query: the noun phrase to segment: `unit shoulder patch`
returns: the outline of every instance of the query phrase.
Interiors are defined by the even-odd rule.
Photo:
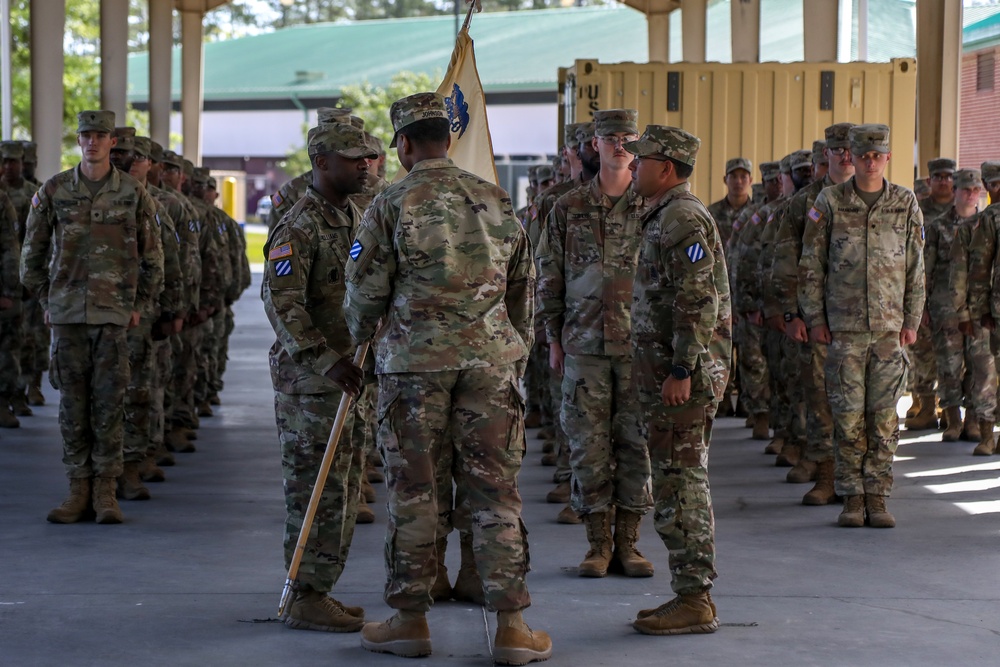
[[[691,262],[692,263],[696,263],[705,257],[706,253],[700,242],[696,242],[685,248],[685,253]]]

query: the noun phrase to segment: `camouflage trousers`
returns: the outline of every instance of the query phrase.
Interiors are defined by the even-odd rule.
[[[736,322],[735,328],[739,351],[737,358],[740,377],[741,398],[747,411],[753,415],[769,412],[771,395],[769,371],[763,346],[764,329],[750,324],[745,317],[740,317]]]
[[[834,423],[835,459],[835,491],[840,496],[867,494],[889,496],[893,484],[892,462],[898,444],[899,428],[896,406],[905,388],[909,359],[899,343],[899,332],[833,332],[826,365],[826,382]]]
[[[825,380],[825,365],[829,349],[827,345],[810,342],[802,359],[803,365],[801,377],[806,399],[806,418],[807,430],[804,454],[806,460],[818,462],[834,458],[833,437],[834,425]]]
[[[337,391],[323,394],[289,394],[275,392],[275,414],[279,437],[286,515],[283,544],[286,571],[290,565],[315,483],[327,446],[342,394]],[[352,407],[339,440],[303,554],[297,577],[298,583],[319,591],[331,591],[344,570],[353,536],[357,515],[365,452],[353,439],[355,411]]]
[[[929,326],[921,324],[918,329],[916,342],[910,348],[908,353],[912,366],[912,394],[920,396],[935,395],[935,388],[938,376],[937,357],[935,353],[934,336]]]
[[[994,358],[990,346],[990,331],[976,326],[975,336],[965,337],[958,329],[945,325],[936,330],[934,342],[937,355],[938,389],[942,408],[961,407],[974,410],[978,419],[994,421],[997,401],[997,381]]]
[[[23,329],[20,305],[16,305],[6,311],[0,311],[0,397],[9,402],[11,396],[19,390],[23,390],[21,366],[21,342],[23,338]]]
[[[784,343],[782,339],[787,337],[780,332],[765,328],[763,332],[764,351],[767,365],[770,391],[769,409],[771,426],[776,432],[780,432],[785,436],[789,435],[788,427],[792,421],[790,397],[788,395],[789,388],[782,372],[783,368],[782,364]]]
[[[807,439],[806,405],[805,386],[803,380],[803,370],[810,353],[808,346],[793,340],[783,333],[773,332],[777,334],[774,343],[777,359],[777,383],[780,387],[779,394],[784,403],[783,409],[778,413],[784,421],[775,427],[787,433],[792,440],[804,445]]]
[[[173,377],[174,397],[173,408],[169,418],[171,427],[179,427],[192,428],[195,424],[195,417],[194,390],[197,378],[198,366],[198,350],[200,346],[203,324],[189,328],[185,328],[179,336],[171,337],[173,364]]]
[[[172,360],[173,348],[171,339],[153,341],[154,371],[151,398],[150,432],[149,439],[149,451],[153,451],[159,448],[164,442],[165,431],[167,427],[167,418],[172,412],[172,405],[174,394],[172,383]]]
[[[231,307],[226,307],[223,314],[222,320],[221,335],[219,336],[215,354],[216,364],[216,373],[209,387],[210,392],[209,396],[216,396],[222,392],[224,387],[224,376],[227,366],[228,358],[229,340],[235,325],[233,312]]]
[[[18,390],[22,392],[31,384],[34,379],[49,367],[50,330],[44,321],[44,312],[36,297],[28,297],[22,300],[22,336],[19,344],[20,364],[20,377],[18,383]]]
[[[150,445],[149,437],[152,407],[152,390],[155,360],[154,356],[150,321],[144,317],[139,326],[128,330],[126,335],[129,355],[130,376],[124,401],[124,437],[123,454],[125,462],[140,462],[145,458]]]
[[[525,446],[523,419],[524,402],[513,364],[501,366],[426,373],[383,374],[379,376],[378,438],[385,464],[389,518],[386,545],[387,580],[384,597],[390,608],[427,611],[432,603],[431,592],[437,571],[436,539],[441,537],[440,517],[451,512],[451,506],[442,507],[440,485],[450,486],[454,480],[459,507],[467,503],[477,570],[483,583],[486,606],[492,610],[518,610],[531,605],[525,579],[529,562],[526,530],[520,516],[522,502],[516,485]],[[439,461],[450,456],[450,470],[444,470]]]
[[[225,325],[225,310],[223,309],[211,316],[202,326],[202,337],[199,352],[198,371],[194,397],[196,406],[208,400],[218,386],[220,340],[223,336]]]
[[[640,409],[631,391],[631,360],[627,357],[566,354],[564,363],[561,422],[568,441],[572,473],[571,506],[578,514],[606,511],[612,506],[643,514],[651,507],[651,500],[648,489],[650,470],[649,455],[641,434]]]
[[[562,404],[562,378],[549,365],[546,358],[546,379],[548,383],[548,395],[551,416],[553,415],[551,427],[554,433],[557,453],[556,470],[553,477],[554,482],[558,483],[572,481],[572,468],[570,462],[570,456],[569,443],[561,422]]]
[[[549,350],[548,345],[536,338],[525,369],[524,380],[526,395],[526,412],[539,412],[542,416],[544,422],[551,421],[548,378],[549,374]]]
[[[123,401],[129,378],[128,348],[125,326],[71,324],[52,326],[53,350],[50,368],[51,381],[60,392],[59,423],[63,441],[63,461],[69,478],[118,477],[123,471]]]
[[[651,463],[655,529],[668,550],[672,590],[678,594],[693,594],[710,589],[716,577],[714,519],[708,473],[709,449],[712,423],[707,415],[716,408],[697,401],[690,401],[682,407],[670,407],[657,403],[644,405],[643,431],[647,439]]]

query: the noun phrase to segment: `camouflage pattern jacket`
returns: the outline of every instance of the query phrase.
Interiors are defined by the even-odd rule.
[[[275,194],[271,196],[272,207],[266,224],[272,229],[288,210],[303,196],[313,180],[312,169],[284,183]],[[354,194],[349,197],[363,212],[377,194],[390,185],[386,180],[379,177],[373,182],[369,179],[370,184],[362,193]]]
[[[976,225],[972,232],[972,239],[970,244],[968,264],[968,307],[972,321],[979,324],[983,315],[989,314],[1000,320],[1000,272],[997,266],[997,251],[1000,246],[1000,204],[992,204],[979,214]]]
[[[727,383],[732,352],[731,333],[731,309],[727,269],[721,237],[709,212],[684,183],[668,191],[643,216],[643,241],[634,286],[631,312],[633,357],[632,383],[639,399],[646,404],[661,401],[661,387],[675,364],[692,370],[691,398],[703,403],[720,399]]]
[[[26,179],[22,179],[21,183],[17,185],[12,185],[8,184],[4,181],[0,180],[0,190],[4,191],[7,195],[16,212],[16,231],[18,235],[19,242],[23,245],[26,226],[26,221],[30,211],[32,197],[39,188]]]
[[[806,215],[823,189],[835,185],[827,175],[822,180],[811,183],[793,195],[778,223],[772,254],[770,269],[769,297],[773,302],[776,314],[793,316],[799,314],[798,295],[798,267],[802,252],[802,242],[807,220]]]
[[[344,307],[346,319],[355,342],[372,338],[381,319],[385,324],[376,343],[376,369],[378,374],[456,370],[524,362],[533,343],[532,320],[535,274],[528,237],[514,215],[510,198],[504,190],[458,168],[448,157],[420,161],[408,175],[379,194],[365,212],[347,267],[348,284]]]
[[[162,287],[163,254],[160,236],[154,220],[155,204],[141,183],[114,168],[99,191],[92,197],[78,166],[50,178],[33,197],[21,260],[21,281],[30,291],[38,296],[42,308],[48,311],[51,324],[127,325],[132,311],[144,312]]]
[[[740,215],[740,228],[738,232],[738,246],[733,259],[736,264],[733,270],[733,306],[737,313],[748,313],[761,310],[762,305],[757,270],[762,248],[762,241],[765,228],[773,219],[772,214],[776,207],[786,200],[783,196],[772,202],[767,202],[751,214],[745,222]]]
[[[268,354],[274,391],[290,394],[313,394],[337,391],[337,386],[325,376],[342,357],[353,354],[353,344],[344,317],[342,306],[346,290],[345,267],[361,213],[357,206],[350,202],[345,210],[334,206],[309,186],[306,193],[285,215],[273,230],[261,291],[265,311],[277,337]]]
[[[965,219],[959,218],[953,206],[947,213],[936,217],[932,223],[925,222],[925,235],[924,258],[926,282],[926,309],[929,313],[932,329],[938,330],[946,326],[955,327],[960,320],[956,311],[956,298],[951,290],[952,284],[950,275],[953,254],[956,244],[961,245],[957,235],[963,227],[970,227],[977,219],[978,213]]]
[[[947,281],[948,293],[952,299],[952,311],[955,323],[968,322],[972,321],[968,300],[970,292],[970,270],[972,259],[972,249],[974,241],[974,234],[978,229],[982,212],[977,211],[975,215],[963,220],[958,229],[951,247],[951,252],[947,264]],[[974,322],[978,327],[980,323],[978,319]]]
[[[748,198],[747,202],[739,208],[733,208],[730,204],[727,197],[725,197],[710,205],[707,209],[710,214],[713,218],[719,231],[721,240],[724,248],[727,248],[733,233],[733,227],[734,223],[741,213],[754,203],[752,198]]]
[[[560,343],[565,353],[596,355],[630,355],[630,306],[639,248],[642,240],[641,220],[644,209],[643,201],[630,187],[616,203],[602,193],[599,176],[559,197],[546,222],[536,255],[539,267],[538,310],[549,343]]]
[[[161,209],[172,222],[177,242],[178,262],[182,277],[182,286],[177,305],[179,309],[174,311],[177,315],[186,315],[198,310],[198,306],[201,276],[201,259],[198,241],[197,221],[190,217],[189,209],[185,207],[176,193],[160,187],[148,185],[147,190],[160,205]]]
[[[19,275],[19,266],[21,250],[21,246],[17,237],[17,212],[6,193],[0,189],[0,296],[19,302],[22,296],[22,290]],[[19,306],[16,310],[8,309],[15,313],[20,312]]]
[[[883,194],[870,209],[855,192],[854,177],[847,182],[824,189],[809,210],[799,270],[799,300],[806,324],[810,328],[827,325],[832,332],[893,332],[904,328],[917,330],[924,306],[925,290],[923,258],[924,234],[923,217],[911,190],[885,181]]]

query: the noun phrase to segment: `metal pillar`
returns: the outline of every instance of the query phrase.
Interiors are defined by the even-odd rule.
[[[12,45],[10,19],[10,0],[0,0],[0,116],[2,116],[2,139],[7,140],[12,138],[13,121],[11,68],[11,51]]]
[[[840,0],[804,0],[803,8],[804,62],[836,62],[838,54],[838,35],[840,23]]]
[[[685,0],[681,9],[682,31],[682,53],[684,62],[704,63],[706,59],[707,15],[707,0]]]
[[[181,102],[184,157],[199,165],[202,157],[201,153],[202,133],[201,115],[203,110],[203,13],[199,11],[182,11],[181,16],[182,65],[182,87]]]
[[[32,139],[38,144],[38,160],[37,173],[41,181],[61,171],[64,96],[63,83],[64,66],[63,57],[63,45],[65,21],[65,0],[31,0],[30,6]],[[67,112],[74,117],[79,110],[71,109]]]
[[[918,170],[923,174],[928,160],[941,156],[959,160],[959,115],[962,45],[962,0],[918,0],[916,7],[917,33],[917,59],[918,101],[917,118]]]
[[[649,14],[647,18],[649,62],[660,62],[665,63],[669,62],[670,13]]]
[[[116,125],[121,126],[126,125],[126,108],[128,37],[128,19],[129,5],[128,0],[101,0],[100,7],[101,100],[102,108],[113,111],[116,117]]]
[[[152,139],[165,147],[169,147],[170,117],[172,106],[172,79],[173,7],[172,0],[148,0],[149,14],[149,107],[150,135]]]
[[[760,62],[760,0],[731,0],[731,36],[732,62],[743,62],[756,63]]]

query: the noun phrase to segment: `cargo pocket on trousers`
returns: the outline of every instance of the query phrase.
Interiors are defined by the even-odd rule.
[[[911,364],[910,360],[905,348],[901,346],[900,349],[901,365],[899,381],[894,391],[893,402],[895,405],[899,401],[906,390]]]
[[[522,539],[523,549],[524,569],[525,573],[530,572],[530,554],[528,536],[528,531],[522,519],[520,517],[518,521]]]
[[[524,415],[526,400],[519,383],[516,378],[509,382],[509,390],[507,414],[507,450],[509,451],[516,446],[522,457],[526,451],[526,438],[524,424]]]
[[[60,342],[59,338],[54,338],[50,347],[49,374],[50,385],[56,390],[60,390],[60,365],[58,359],[58,353]]]

